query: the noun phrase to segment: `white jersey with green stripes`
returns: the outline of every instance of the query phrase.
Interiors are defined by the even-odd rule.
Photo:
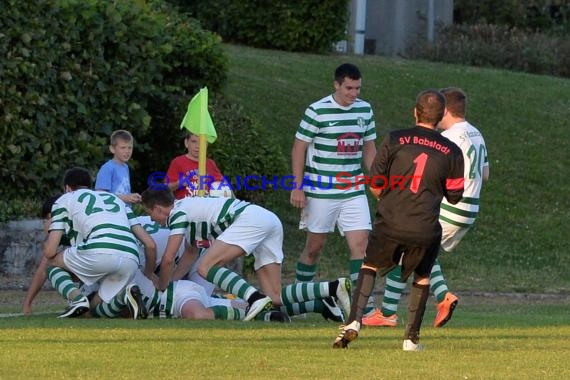
[[[51,213],[52,218],[49,230],[63,230],[70,236],[74,237],[72,244],[77,247],[78,253],[85,252],[108,253],[129,253],[135,256],[138,262],[138,250],[137,241],[131,230],[132,225],[140,224],[135,215],[126,207],[125,203],[114,194],[86,189],[81,189],[66,193],[59,198],[53,205]]]
[[[191,242],[197,240],[196,236],[200,236],[200,240],[212,240],[216,238],[226,229],[232,224],[235,219],[250,203],[236,199],[209,197],[188,197],[180,200],[176,201],[168,219],[167,225],[170,230],[170,235],[177,235],[184,234],[187,240]]]
[[[141,216],[138,218],[141,225],[154,241],[156,245],[156,255],[155,268],[157,268],[161,262],[165,252],[170,232],[168,228],[161,227],[159,223],[153,222],[149,216]],[[145,264],[144,245],[139,241],[140,262],[140,266],[144,268]],[[181,244],[176,255],[176,260],[179,259],[184,251],[185,245]]]
[[[145,230],[149,234],[156,244],[157,253],[156,256],[155,269],[158,268],[164,255],[170,234],[170,229],[161,227],[159,223],[153,222],[149,216],[140,216],[139,221]],[[197,259],[194,263],[188,274],[182,278],[192,281],[203,287],[207,295],[212,293],[216,286],[206,280],[197,273],[197,269],[200,259]],[[189,235],[195,232],[201,233],[201,227],[204,223],[195,223],[191,222],[190,226],[195,225],[195,228],[190,227],[185,235],[185,242],[181,244],[175,256],[175,261],[177,264],[184,252],[186,244],[192,244],[197,240],[203,240],[200,235]],[[144,246],[139,242],[140,267],[144,267],[145,263]],[[200,256],[207,250],[203,249],[198,250]]]
[[[444,198],[441,204],[440,216],[439,220],[460,227],[468,227],[473,224],[477,216],[479,209],[479,200],[483,181],[482,176],[484,167],[489,165],[486,145],[483,137],[479,130],[466,121],[454,124],[454,125],[441,133],[446,137],[459,146],[463,153],[464,161],[464,188],[463,197],[459,203],[452,205]]]
[[[308,197],[331,199],[342,199],[364,194],[364,186],[354,186],[356,176],[363,175],[362,166],[363,142],[376,140],[375,121],[373,112],[369,103],[357,98],[351,106],[345,107],[340,105],[330,95],[310,105],[306,110],[295,137],[309,144],[306,156],[305,169],[305,177],[303,189]]]

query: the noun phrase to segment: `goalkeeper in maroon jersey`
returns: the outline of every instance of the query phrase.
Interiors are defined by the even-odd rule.
[[[438,220],[441,200],[445,197],[450,203],[455,204],[462,198],[464,162],[461,150],[452,142],[438,133],[435,128],[446,112],[444,96],[437,90],[430,89],[418,93],[414,110],[416,124],[414,128],[392,131],[385,136],[371,168],[371,191],[379,199],[372,232],[370,236],[365,257],[354,293],[350,315],[334,343],[334,348],[346,348],[359,334],[364,309],[373,290],[376,274],[384,276],[401,262],[403,282],[414,272],[414,282],[409,298],[408,320],[405,332],[403,347],[404,351],[420,351],[423,347],[419,344],[421,324],[429,292],[429,275],[440,246],[442,231]]]

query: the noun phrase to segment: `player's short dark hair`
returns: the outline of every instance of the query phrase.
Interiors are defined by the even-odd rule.
[[[439,90],[444,96],[446,100],[446,107],[448,111],[452,116],[461,118],[465,118],[467,98],[463,90],[457,87],[450,87]]]
[[[64,186],[69,186],[73,190],[80,188],[86,188],[90,189],[92,186],[92,179],[90,173],[86,169],[79,167],[74,167],[74,168],[67,170],[64,177]]]
[[[42,205],[41,212],[41,218],[44,219],[48,219],[48,217],[51,213],[51,210],[53,205],[62,194],[56,194],[46,199]]]
[[[169,189],[158,189],[148,188],[142,192],[141,197],[143,206],[149,209],[153,208],[157,205],[161,206],[166,207],[170,206],[174,204],[175,198],[173,192]]]
[[[428,89],[419,93],[416,99],[416,112],[418,120],[418,123],[423,123],[435,126],[442,120],[445,111],[446,101],[442,93],[435,89]]]
[[[343,83],[344,79],[347,78],[354,80],[361,79],[361,73],[357,66],[349,63],[344,63],[337,67],[335,71],[334,78],[337,83]]]
[[[131,142],[133,141],[133,137],[131,133],[125,130],[115,130],[111,135],[110,139],[110,143],[113,147],[114,146],[116,145],[119,139],[127,142]]]

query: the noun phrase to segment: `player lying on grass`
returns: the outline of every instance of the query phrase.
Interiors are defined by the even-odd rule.
[[[345,312],[350,308],[349,288],[350,280],[343,278],[330,282],[293,284],[282,288],[281,283],[281,274],[283,231],[281,223],[275,214],[259,206],[236,199],[214,198],[187,198],[174,202],[174,197],[170,190],[147,189],[142,194],[144,207],[153,220],[164,226],[168,226],[170,234],[161,264],[158,289],[164,290],[171,280],[181,278],[186,274],[197,259],[197,251],[187,250],[176,266],[175,264],[176,254],[187,234],[193,234],[197,225],[206,224],[211,242],[209,249],[200,257],[197,273],[223,290],[247,301],[249,310],[244,320],[254,319],[257,314],[284,305],[293,312],[296,304],[319,298],[335,297]],[[263,293],[252,286],[236,273],[221,266],[241,256],[250,254],[254,256],[254,268]]]
[[[330,289],[338,286],[338,280],[331,282],[308,283],[304,285],[298,284],[283,287],[281,297],[286,300],[280,311],[289,315],[295,315],[310,312],[320,313],[324,318],[339,322],[343,321],[343,313],[337,305],[334,298],[330,296]],[[215,285],[207,281],[198,274],[197,270],[201,261],[201,257],[205,255],[210,244],[208,226],[200,223],[190,225],[189,232],[185,237],[184,244],[181,244],[175,256],[175,262],[179,264],[191,257],[191,268],[188,274],[183,275],[180,279],[188,279],[202,286],[207,296],[211,296],[215,289]],[[169,228],[162,228],[159,224],[154,222],[147,216],[143,216],[138,219],[147,232],[151,235],[157,246],[157,258],[156,267],[159,268],[162,257],[166,249],[170,232]],[[267,320],[266,313],[262,312],[255,319]],[[270,313],[274,320],[279,320],[277,313]],[[300,298],[307,301],[296,302]],[[285,322],[289,318],[282,318]],[[189,249],[185,255],[185,249]]]

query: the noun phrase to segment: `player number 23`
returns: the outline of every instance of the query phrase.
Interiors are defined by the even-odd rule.
[[[78,200],[81,204],[86,198],[88,203],[85,211],[87,216],[96,213],[104,211],[111,212],[117,212],[120,210],[120,206],[116,203],[115,204],[116,199],[114,195],[103,193],[98,196],[103,197],[103,203],[109,207],[102,208],[95,205],[97,198],[93,194],[87,193],[83,193]]]

